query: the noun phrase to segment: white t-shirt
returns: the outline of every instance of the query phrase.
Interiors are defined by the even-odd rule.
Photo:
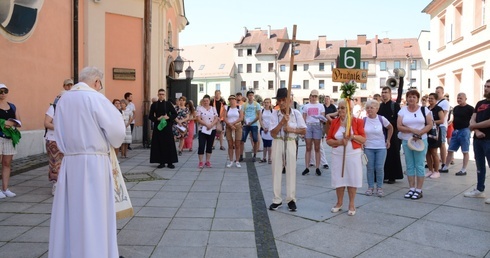
[[[288,126],[292,128],[306,128],[306,124],[303,118],[303,117],[299,111],[295,109],[291,109],[291,112],[289,116]],[[275,128],[283,118],[283,115],[280,110],[273,110],[270,127],[271,130]],[[284,133],[282,129],[278,134],[277,136],[280,137],[284,136]],[[288,136],[289,137],[293,138],[297,136],[297,135],[293,133],[289,133]]]
[[[44,140],[55,141],[54,134],[54,130],[48,129],[47,130],[46,135]],[[55,110],[53,105],[50,105],[46,113],[45,114],[52,118],[54,118],[54,116]]]
[[[407,106],[405,106],[401,108],[401,109],[398,113],[399,118],[401,117],[403,125],[414,129],[419,130],[423,129],[425,126],[425,120],[420,107],[414,112],[409,111]],[[403,140],[408,140],[412,138],[414,134],[410,133],[408,133],[398,132],[398,137]],[[427,107],[423,107],[425,110],[426,117],[431,116],[433,116],[431,112]],[[427,134],[423,134],[421,139],[425,139],[427,138]],[[431,124],[431,119],[427,119],[427,124]]]
[[[214,118],[218,116],[216,109],[212,106],[209,106],[209,110],[208,110],[202,106],[198,106],[197,111],[197,117],[198,115],[201,119],[203,121],[209,124],[213,122]],[[199,130],[202,130],[203,125],[200,124],[199,126]],[[214,125],[211,130],[215,130],[216,129],[216,125]]]
[[[359,104],[355,104],[352,111],[353,112],[353,116],[356,118],[360,118],[361,110],[361,106]]]
[[[310,103],[305,105],[304,106],[302,110],[303,114],[306,114],[306,123],[320,123],[320,120],[317,118],[312,117],[314,116],[321,115],[321,113],[325,113],[324,105],[320,103],[317,103],[315,104]]]
[[[445,110],[446,112],[444,120],[444,123],[439,125],[439,127],[446,127],[447,129],[448,123],[448,118],[449,114],[450,106],[449,102],[445,99],[442,99],[442,100],[438,102],[437,106],[440,106],[444,112]]]
[[[264,127],[262,128],[271,130],[274,129],[270,127],[271,123],[272,116],[273,110],[267,110],[263,109],[261,110],[262,114],[261,115],[262,119],[262,123]]]
[[[240,116],[240,109],[238,105],[237,107],[233,108],[230,107],[228,110],[228,107],[225,107],[225,112],[227,112],[227,118],[228,122],[232,124],[238,120]]]
[[[383,127],[387,127],[390,123],[385,117],[381,116],[382,123],[381,125],[378,114],[375,118],[366,117],[366,121],[364,125],[364,128],[366,136],[366,141],[364,144],[365,148],[374,149],[386,149],[385,141],[386,143],[385,137],[383,131]]]
[[[136,123],[135,122],[135,110],[136,112],[135,105],[132,103],[134,102],[129,102],[126,108],[126,110],[133,112],[131,115],[133,117],[131,123],[132,124]]]

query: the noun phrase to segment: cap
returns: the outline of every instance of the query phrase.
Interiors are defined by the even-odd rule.
[[[316,96],[320,95],[319,94],[318,90],[314,89],[310,92],[310,95]]]
[[[8,89],[5,84],[0,84],[0,89],[4,88]]]
[[[280,99],[287,98],[287,94],[288,92],[287,88],[279,88],[277,91],[276,97],[273,98],[276,99]]]
[[[65,81],[64,79],[63,85],[73,84],[71,85],[75,84],[74,83],[72,79],[66,79]]]

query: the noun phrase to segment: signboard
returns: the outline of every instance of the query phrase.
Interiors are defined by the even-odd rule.
[[[113,79],[116,80],[130,80],[134,81],[136,78],[136,74],[135,69],[121,68],[113,68]]]
[[[339,60],[338,64],[338,68],[351,69],[360,69],[361,52],[361,48],[355,47],[341,47],[340,50]]]
[[[366,83],[367,81],[368,70],[366,69],[350,69],[334,68],[332,71],[332,81],[335,82],[348,82],[352,80],[355,80],[357,84],[358,83]]]

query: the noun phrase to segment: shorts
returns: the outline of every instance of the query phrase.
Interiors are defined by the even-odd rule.
[[[246,138],[247,138],[249,132],[253,133],[252,134],[253,141],[254,143],[258,142],[258,126],[243,126],[242,132],[243,130],[242,137],[242,142],[246,142]]]
[[[266,140],[262,139],[263,143],[263,147],[265,148],[273,146],[272,145],[272,140]]]
[[[306,132],[305,137],[307,139],[320,139],[323,137],[324,129],[322,124],[320,123],[316,124],[307,124]]]
[[[469,128],[466,128],[462,129],[454,129],[449,146],[449,147],[448,151],[452,152],[456,152],[461,146],[462,153],[469,153],[469,149],[471,134],[471,132]]]
[[[13,155],[17,154],[16,148],[13,146],[12,139],[8,139],[6,138],[0,137],[0,155]]]
[[[440,132],[439,132],[441,135],[441,141],[442,143],[446,143],[447,141],[447,127],[441,126],[440,127]]]
[[[234,141],[240,141],[242,136],[242,126],[241,124],[237,124],[235,125],[236,129],[233,131],[230,126],[226,126],[226,137],[227,141],[233,142]]]

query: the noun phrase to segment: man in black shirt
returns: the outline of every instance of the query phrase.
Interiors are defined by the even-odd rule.
[[[458,105],[453,108],[453,124],[454,130],[452,134],[447,155],[445,164],[443,164],[443,168],[439,171],[443,172],[448,172],[448,166],[450,162],[453,158],[454,153],[461,147],[463,155],[463,165],[461,170],[455,174],[458,176],[466,176],[466,169],[469,159],[469,151],[470,139],[471,133],[469,127],[470,119],[474,112],[474,108],[466,103],[466,93],[459,93],[457,96],[457,101]]]
[[[384,116],[391,124],[394,130],[392,136],[390,140],[390,147],[387,151],[386,161],[385,162],[384,169],[385,173],[384,178],[387,184],[394,184],[396,179],[403,179],[403,172],[400,157],[400,149],[401,143],[397,135],[398,134],[397,125],[398,112],[400,108],[401,97],[403,92],[403,79],[401,76],[396,102],[392,101],[391,88],[387,86],[383,87],[381,95],[382,100],[378,111],[378,115]]]
[[[484,192],[485,188],[486,167],[485,158],[490,162],[490,80],[487,80],[484,86],[484,99],[480,101],[476,104],[475,109],[470,121],[470,130],[474,130],[473,147],[477,172],[477,188],[464,194],[465,197],[471,197],[484,198],[485,196]],[[485,201],[485,203],[490,204],[490,198]]]

